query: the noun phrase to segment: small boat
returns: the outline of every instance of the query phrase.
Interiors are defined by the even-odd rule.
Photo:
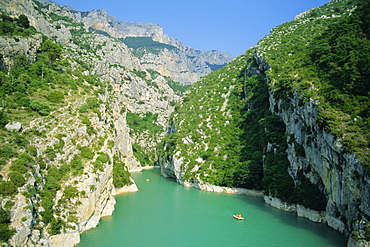
[[[234,217],[234,218],[238,220],[244,220],[244,219],[241,214],[236,214],[232,216]]]

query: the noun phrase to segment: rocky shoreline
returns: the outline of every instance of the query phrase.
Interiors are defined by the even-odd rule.
[[[186,187],[191,187],[206,191],[218,193],[222,193],[235,194],[243,195],[255,197],[262,197],[264,196],[263,192],[254,190],[251,190],[243,188],[234,188],[218,186],[209,184],[191,183],[186,181],[178,180],[176,181],[180,184],[181,184]]]
[[[289,204],[285,202],[281,201],[281,199],[274,197],[265,195],[262,191],[251,190],[243,188],[235,188],[225,187],[208,184],[204,184],[193,182],[193,183],[177,179],[177,183],[178,183],[186,187],[191,187],[210,192],[220,193],[235,194],[256,197],[260,197],[264,199],[264,202],[272,207],[289,212],[297,214],[297,216],[304,218],[316,223],[320,223],[325,224],[343,234],[344,234],[345,230],[345,226],[340,220],[333,217],[327,214],[323,211],[315,211],[298,204]],[[350,236],[347,247],[369,247],[368,243],[362,242],[360,243],[351,237]]]

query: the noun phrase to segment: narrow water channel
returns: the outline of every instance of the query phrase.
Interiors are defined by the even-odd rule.
[[[295,247],[310,247],[314,246],[327,247],[337,247],[346,246],[346,240],[344,236],[324,225],[312,222],[298,217],[294,214],[275,209],[265,204],[261,198],[257,198],[238,195],[213,193],[202,191],[192,188],[186,188],[172,180],[159,176],[159,169],[154,169],[132,174],[140,191],[116,196],[117,203],[112,216],[101,219],[101,223],[95,228],[87,231],[81,235],[81,242],[77,247],[124,246],[236,246],[264,247],[268,246]],[[245,220],[236,220],[231,216],[236,213],[242,213]]]

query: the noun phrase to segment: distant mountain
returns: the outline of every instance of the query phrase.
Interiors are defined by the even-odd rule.
[[[93,31],[103,33],[123,41],[127,38],[132,38],[131,43],[138,43],[135,47],[131,46],[133,54],[139,57],[141,64],[147,69],[152,69],[161,73],[162,75],[172,77],[175,81],[179,81],[183,84],[190,84],[198,80],[203,76],[225,65],[233,59],[231,55],[225,52],[215,51],[198,51],[191,47],[187,47],[179,41],[163,33],[163,28],[156,24],[151,23],[133,22],[118,21],[114,16],[109,16],[105,10],[95,10],[81,13],[81,20],[78,12],[75,18],[83,23]],[[139,45],[143,38],[151,38],[153,42],[143,45]],[[164,44],[169,45],[161,47],[160,44]],[[152,46],[156,47],[155,51]]]
[[[139,55],[141,64],[145,64],[145,68],[157,70],[164,76],[168,76],[183,84],[190,84],[198,80],[203,76],[225,65],[233,59],[231,55],[225,52],[217,51],[202,51],[196,50],[183,44],[179,41],[169,36],[163,32],[163,28],[156,24],[151,23],[133,22],[120,21],[113,16],[108,15],[107,10],[95,10],[84,12],[76,12],[69,6],[59,6],[63,9],[71,12],[76,21],[84,23],[91,31],[106,35],[121,40],[127,37],[135,37],[139,39],[145,37],[150,37],[155,42],[170,45],[173,49],[164,50],[160,48],[153,53],[150,45],[134,50],[133,54]],[[55,2],[46,0],[44,4],[56,3]]]

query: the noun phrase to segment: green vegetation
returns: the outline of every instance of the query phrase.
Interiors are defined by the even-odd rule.
[[[127,45],[128,47],[133,49],[133,54],[138,57],[142,57],[144,54],[149,53],[157,54],[161,52],[162,50],[167,49],[169,50],[176,49],[176,47],[162,43],[154,41],[151,37],[127,37],[125,38],[120,38],[119,40]]]
[[[179,152],[178,157],[184,158],[184,162],[183,173],[184,179],[190,181],[198,176],[204,182],[222,186],[234,186],[236,185],[248,187],[249,183],[254,184],[254,176],[261,176],[262,168],[255,170],[255,174],[243,173],[241,167],[250,165],[252,161],[240,158],[246,145],[243,139],[244,130],[240,127],[244,121],[245,105],[242,104],[244,95],[243,90],[247,83],[255,83],[257,88],[260,82],[259,78],[252,78],[247,82],[242,75],[245,67],[246,62],[250,56],[248,55],[229,64],[231,70],[226,67],[212,73],[205,77],[200,81],[190,86],[183,99],[182,105],[178,105],[174,117],[176,119],[175,125],[177,132],[169,134],[164,141],[163,146],[164,148],[160,150],[160,157],[170,157],[175,151]],[[259,188],[262,187],[261,177],[259,179]],[[217,80],[217,84],[213,83]]]
[[[113,171],[113,183],[116,188],[123,187],[121,186],[133,184],[132,183],[132,181],[130,179],[130,174],[125,165],[118,157],[119,156],[114,156]]]
[[[126,117],[127,123],[131,130],[131,133],[136,136],[140,136],[148,140],[148,142],[150,138],[152,142],[157,142],[160,134],[164,131],[163,127],[156,124],[157,122],[158,114],[152,114],[150,111],[142,115],[128,112]],[[132,147],[135,157],[140,161],[141,165],[148,165],[153,164],[156,158],[155,154],[148,152],[135,142]]]
[[[136,49],[141,48],[151,48],[154,50],[158,49],[159,50],[165,49],[165,48],[170,50],[171,49],[175,49],[175,47],[173,46],[162,43],[155,41],[150,37],[127,37],[125,38],[119,39],[124,43],[130,48]]]
[[[16,231],[13,229],[9,229],[9,225],[11,218],[10,211],[4,209],[0,207],[0,242],[7,242],[9,238],[13,237],[12,236]]]
[[[30,26],[30,23],[26,15],[22,14],[17,17],[19,18],[13,18],[11,17],[7,14],[2,12],[1,14],[0,12],[0,35],[3,36],[18,36],[27,37],[32,35],[36,33],[36,31],[34,27]]]
[[[168,84],[173,90],[177,95],[181,95],[188,89],[189,85],[183,85],[178,82],[172,80],[170,77],[164,76],[164,77],[167,81]]]
[[[136,143],[135,142],[132,146],[134,156],[135,156],[142,166],[149,165],[151,165],[153,162],[153,158],[152,160],[150,156],[149,158],[149,154],[145,152],[141,146]]]
[[[188,87],[188,85],[183,85],[178,82],[174,81],[171,77],[165,76],[162,77],[167,81],[167,83],[173,90],[175,94],[180,95],[185,92]],[[147,72],[151,75],[152,79],[152,80],[156,79],[159,74],[160,76],[160,73],[151,69],[147,69]],[[146,73],[144,71],[144,74],[142,74],[145,78]],[[143,78],[143,77],[137,74],[138,76]],[[158,86],[155,87],[158,88]]]
[[[326,203],[325,199],[314,204],[303,200],[309,191],[314,191],[316,196],[322,198],[322,194],[317,188],[303,177],[300,186],[295,186],[293,180],[288,173],[289,161],[286,153],[287,147],[285,126],[281,119],[270,112],[268,99],[269,95],[268,87],[263,75],[254,75],[249,73],[257,68],[257,64],[253,57],[253,52],[249,51],[225,67],[205,77],[200,81],[192,85],[183,100],[183,105],[179,106],[173,117],[178,119],[175,123],[177,132],[167,135],[159,154],[168,159],[176,152],[180,152],[179,157],[184,157],[183,178],[189,181],[198,177],[204,182],[221,186],[240,187],[251,189],[264,190],[266,194],[281,198],[284,201],[292,203],[300,203],[311,208],[322,210]],[[213,81],[218,81],[216,88]]]
[[[95,171],[98,170],[102,171],[104,166],[108,161],[109,163],[109,156],[107,154],[103,153],[101,153],[96,159],[96,161],[94,163],[94,169]]]
[[[227,64],[218,65],[214,64],[206,63],[208,67],[209,66],[213,72],[214,71],[215,71],[225,66]]]
[[[270,64],[271,70],[261,71],[254,51],[250,50],[224,67],[208,64],[214,72],[188,87],[164,76],[169,86],[179,95],[183,96],[182,101],[169,103],[177,109],[173,115],[175,131],[167,135],[158,151],[161,157],[169,160],[175,155],[183,160],[182,172],[184,180],[191,181],[196,180],[217,185],[262,190],[269,195],[278,197],[287,202],[300,204],[313,209],[324,210],[327,200],[321,189],[323,183],[318,179],[314,184],[305,176],[312,171],[303,167],[293,175],[288,170],[290,165],[287,155],[287,148],[293,149],[297,157],[304,159],[306,155],[305,149],[287,130],[282,120],[276,114],[280,109],[270,109],[269,100],[270,94],[282,101],[281,106],[285,109],[290,108],[289,101],[294,92],[298,92],[302,102],[314,100],[320,104],[317,120],[321,127],[335,134],[347,152],[355,152],[369,171],[369,146],[370,130],[369,125],[370,17],[370,4],[360,0],[345,0],[334,2],[308,12],[304,17],[277,27],[257,45],[258,54]],[[113,183],[117,188],[132,183],[123,157],[114,156],[113,160],[108,154],[117,152],[104,150],[114,148],[114,130],[108,130],[114,126],[111,113],[114,99],[112,85],[101,82],[93,69],[95,61],[101,59],[99,50],[106,44],[96,44],[92,34],[96,33],[111,38],[106,32],[85,28],[60,12],[43,12],[47,7],[35,1],[35,9],[60,29],[62,24],[69,27],[76,50],[66,50],[52,38],[44,37],[35,58],[19,55],[9,61],[1,58],[0,79],[0,169],[4,177],[0,176],[0,195],[5,202],[0,210],[0,241],[6,242],[15,231],[9,229],[10,211],[19,192],[36,204],[29,207],[36,216],[34,228],[55,235],[75,226],[77,218],[73,212],[82,202],[71,198],[83,197],[99,188],[92,184],[89,191],[78,191],[79,180],[74,178],[81,175],[89,169],[98,175],[108,164],[113,165]],[[148,113],[136,114],[122,108],[120,113],[125,115],[133,137],[155,143],[164,131],[163,127],[158,125],[158,114]],[[18,41],[24,37],[31,39],[36,32],[25,15],[14,18],[5,13],[0,13],[0,35]],[[165,49],[172,50],[177,48],[154,41],[149,37],[129,37],[122,40],[138,58],[148,53],[158,54]],[[132,147],[135,156],[142,165],[154,163],[157,153],[148,151],[137,142]],[[159,73],[153,70],[141,71],[133,69],[132,73],[160,92],[160,88],[154,81]],[[5,130],[6,123],[19,121],[24,129],[18,133],[13,133]],[[126,67],[115,64],[107,66],[128,72]],[[30,177],[34,178],[37,186],[25,185]],[[82,128],[76,136],[71,135],[71,128]],[[113,135],[97,136],[105,130]],[[60,191],[63,195],[59,200],[55,199]],[[136,101],[144,108],[146,103],[142,101]],[[352,4],[360,4],[360,8],[354,9]],[[96,97],[104,95],[104,103]],[[73,144],[77,152],[70,154]],[[303,125],[302,130],[310,131]],[[370,228],[366,226],[367,234]]]
[[[309,48],[309,53],[313,67],[317,69],[321,82],[320,86],[321,90],[320,93],[321,99],[324,99],[320,109],[319,121],[329,130],[341,139],[347,151],[354,152],[362,158],[364,164],[369,164],[370,159],[368,142],[370,138],[370,71],[370,3],[368,2],[356,10],[349,17],[332,24],[319,36],[313,40]],[[338,118],[338,111],[340,116],[349,116],[344,118]]]
[[[52,20],[52,22],[62,21],[67,22],[71,22],[69,23],[73,22],[73,19],[69,18],[71,17],[61,16],[53,12],[52,11],[49,15]]]
[[[10,56],[9,64],[1,63],[0,74],[0,99],[1,104],[0,117],[0,170],[6,176],[0,178],[0,192],[1,200],[6,200],[4,208],[9,209],[14,205],[13,198],[18,198],[19,188],[22,188],[22,195],[36,203],[29,206],[36,218],[34,228],[47,231],[52,235],[61,233],[65,229],[74,227],[68,223],[75,218],[68,212],[82,202],[77,202],[72,205],[69,199],[78,196],[84,196],[87,192],[78,192],[77,187],[70,185],[63,187],[63,183],[83,173],[86,165],[94,158],[96,153],[100,154],[95,163],[104,164],[107,160],[107,156],[97,151],[104,145],[104,139],[91,135],[97,132],[92,125],[90,119],[96,116],[102,121],[100,109],[102,101],[97,98],[98,93],[102,92],[101,88],[106,88],[105,83],[100,82],[97,75],[83,75],[81,71],[85,69],[78,65],[70,58],[66,58],[61,55],[65,52],[62,46],[51,39],[43,37],[42,43],[36,54],[36,58],[32,60],[25,55],[17,55],[13,60]],[[33,34],[33,27],[27,26],[27,19],[21,15],[18,19],[13,19],[2,13],[0,24],[0,35],[13,38],[17,40],[23,38],[27,34]],[[60,158],[65,150],[67,133],[70,129],[72,121],[74,127],[79,127],[83,124],[87,124],[87,135],[79,137],[83,140],[88,138],[91,145],[82,147],[77,137],[71,137],[68,147],[80,148],[80,153],[74,154],[69,162]],[[9,223],[4,212],[0,208],[0,242],[6,242],[16,230],[9,229]],[[4,126],[10,122],[20,122],[23,128],[21,132],[13,133],[5,130]],[[56,21],[72,21],[57,15],[51,15]],[[36,179],[37,187],[25,183],[31,178]],[[60,200],[56,201],[57,191],[63,191],[63,196]],[[61,213],[67,209],[67,217]],[[44,145],[45,149],[40,149],[40,145]],[[72,69],[70,62],[75,64]],[[52,129],[54,134],[49,134]],[[117,172],[122,176],[123,172]]]
[[[369,52],[370,46],[369,35],[369,2],[358,0],[356,1],[344,1],[336,2],[314,10],[302,19],[287,23],[275,28],[270,36],[267,36],[259,42],[260,52],[273,68],[268,73],[271,82],[269,85],[277,98],[286,99],[295,91],[303,95],[303,100],[313,100],[320,102],[317,120],[320,125],[335,135],[341,142],[347,152],[354,152],[366,168],[370,170],[368,141],[370,137],[369,113]],[[343,17],[325,18],[320,18],[324,12],[331,12]],[[354,3],[359,6],[352,14],[348,15],[349,10]]]
[[[98,30],[91,27],[89,27],[89,31],[92,32],[102,35],[106,36],[107,37],[112,38],[112,36],[106,32],[104,31]]]
[[[84,146],[80,148],[81,154],[82,157],[86,159],[91,159],[93,158],[95,154],[94,153],[91,149],[91,148],[87,146]]]
[[[153,114],[150,112],[145,113],[142,117],[139,114],[127,112],[127,123],[131,129],[134,133],[141,133],[147,131],[151,132],[150,133],[155,135],[163,131],[162,127],[156,124],[157,118],[158,118],[158,114]]]
[[[290,100],[295,92],[299,93],[302,106],[307,101],[314,100],[319,103],[319,113],[316,119],[320,126],[336,135],[343,145],[346,152],[355,152],[368,170],[369,136],[369,56],[369,4],[364,1],[340,1],[312,10],[300,19],[276,27],[270,35],[261,40],[258,46],[258,55],[263,57],[272,69],[258,74],[259,62],[255,60],[254,51],[248,51],[226,66],[210,74],[191,86],[184,96],[182,105],[177,105],[173,116],[176,132],[168,134],[163,142],[159,151],[162,158],[171,160],[173,155],[183,159],[182,173],[185,180],[190,181],[196,180],[222,186],[234,186],[262,190],[269,195],[281,198],[284,202],[297,203],[316,210],[326,210],[327,199],[322,190],[323,186],[320,179],[313,184],[306,176],[310,171],[303,168],[293,175],[288,172],[290,165],[287,155],[288,148],[294,148],[297,157],[306,158],[305,148],[296,141],[293,136],[287,135],[285,123],[276,114],[282,110],[277,107],[270,109],[269,96],[272,92],[275,99],[282,100],[280,106],[284,109],[290,109]],[[336,13],[338,17],[322,18],[324,11]],[[352,3],[361,5],[349,16]],[[307,126],[303,126],[302,131],[310,131]]]
[[[53,92],[49,92],[49,94],[45,96],[50,102],[55,103],[60,103],[64,98],[64,94],[60,91],[51,91]]]

